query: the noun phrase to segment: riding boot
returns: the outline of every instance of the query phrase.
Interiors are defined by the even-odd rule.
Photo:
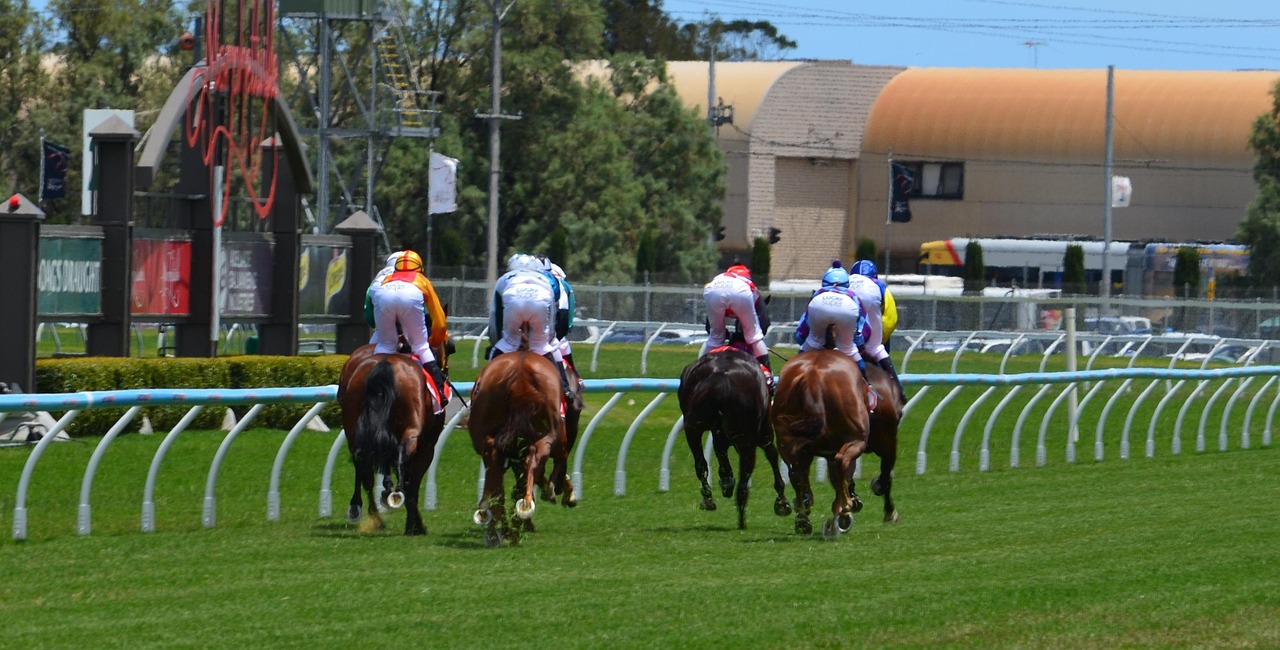
[[[775,385],[775,377],[772,372],[771,368],[769,355],[767,353],[756,358],[763,368],[768,389],[770,395],[774,395]]]
[[[424,369],[429,373],[436,386],[441,402],[441,407],[447,406],[448,400],[445,388],[446,380],[442,371],[437,361],[433,360],[423,364]]]
[[[577,410],[581,410],[584,405],[581,398],[576,391],[571,388],[566,369],[563,364],[556,362],[552,353],[548,353],[543,356],[551,361],[555,366],[559,372],[562,380],[562,389],[567,403],[572,405]]]
[[[886,357],[876,362],[880,367],[890,374],[897,386],[904,403],[908,400],[907,399],[904,388],[893,364],[890,357]]]

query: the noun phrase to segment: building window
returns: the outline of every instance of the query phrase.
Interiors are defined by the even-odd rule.
[[[945,199],[962,199],[964,186],[963,180],[964,172],[964,164],[960,162],[909,162],[904,164],[912,168],[915,175],[916,182],[910,197]]]

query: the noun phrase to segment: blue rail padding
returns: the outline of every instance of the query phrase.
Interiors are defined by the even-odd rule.
[[[155,406],[181,404],[259,404],[323,402],[336,400],[337,385],[324,386],[241,389],[140,389],[52,394],[18,394],[0,395],[0,413],[41,410],[52,411],[109,407]],[[1044,372],[1013,374],[905,374],[901,376],[903,383],[910,386],[1006,386],[1036,384],[1050,384],[1132,378],[1199,380],[1263,376],[1280,376],[1280,365],[1234,367],[1214,369],[1122,368],[1068,372]],[[673,392],[679,387],[679,379],[617,378],[584,380],[584,388],[587,393],[636,392]],[[453,387],[464,396],[471,393],[474,382],[456,382]]]

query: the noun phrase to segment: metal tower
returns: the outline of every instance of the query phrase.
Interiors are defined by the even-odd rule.
[[[439,134],[436,104],[439,92],[422,90],[411,53],[412,49],[404,37],[405,0],[279,0],[279,35],[282,86],[297,84],[285,94],[298,119],[300,133],[316,144],[312,153],[317,180],[315,205],[310,208],[316,233],[324,234],[348,213],[361,208],[381,225],[382,221],[372,198],[386,152],[394,138],[436,138]],[[363,179],[363,196],[358,194]],[[362,144],[364,156],[358,156]]]

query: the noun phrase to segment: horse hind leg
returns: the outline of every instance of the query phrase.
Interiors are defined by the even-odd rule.
[[[745,513],[749,498],[750,480],[753,473],[756,459],[754,445],[740,444],[738,448],[739,460],[739,480],[736,487],[736,502],[738,513],[738,527],[741,531],[746,528],[745,521]]]
[[[792,513],[792,508],[785,492],[785,483],[782,477],[781,472],[778,451],[772,440],[765,437],[766,442],[761,446],[772,471],[776,496],[774,504],[774,511],[777,516],[786,516]]]
[[[729,443],[727,437],[722,433],[713,431],[712,436],[714,453],[716,457],[719,477],[719,486],[725,498],[733,497],[735,493],[735,487],[736,483],[728,453]]]
[[[685,436],[692,454],[695,473],[700,485],[700,492],[701,500],[698,507],[703,510],[713,511],[717,508],[709,482],[709,466],[706,459],[703,455],[701,443],[703,432],[690,428],[686,422]]]

